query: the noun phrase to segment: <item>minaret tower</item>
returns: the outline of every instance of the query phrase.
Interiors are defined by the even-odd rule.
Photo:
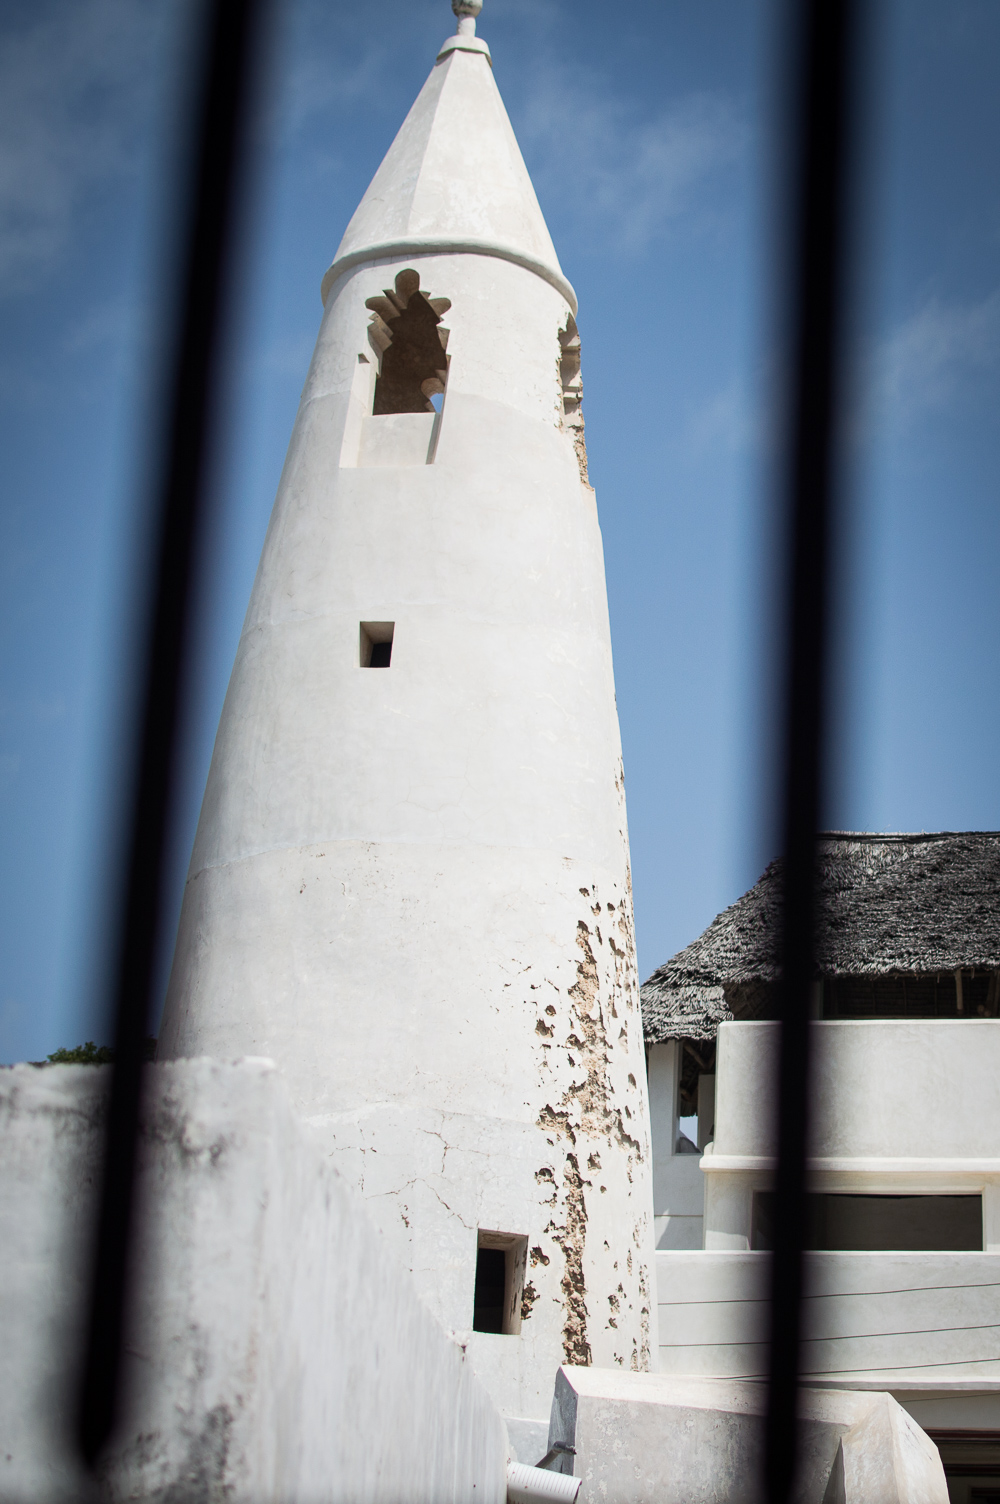
[[[472,1361],[507,1416],[546,1418],[560,1361],[647,1369],[655,1340],[648,1119],[622,775],[601,538],[584,452],[576,298],[562,271],[474,23],[482,0],[452,0],[460,19],[350,223],[322,286],[325,307],[221,718],[189,874],[161,1039],[160,1057],[270,1055],[283,1070],[298,1109],[363,1195],[435,1314],[468,1345]]]

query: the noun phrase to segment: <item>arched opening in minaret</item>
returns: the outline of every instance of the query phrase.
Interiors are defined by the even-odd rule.
[[[563,427],[572,437],[582,481],[589,486],[582,405],[581,341],[575,320],[571,314],[567,316],[566,328],[559,332],[560,355],[559,360],[559,373],[562,399]]]
[[[428,297],[420,288],[419,273],[407,268],[397,275],[393,289],[366,300],[366,307],[373,312],[368,336],[380,359],[380,368],[375,386],[373,416],[406,413],[431,413],[435,411],[434,398],[444,393],[447,377],[446,347],[449,331],[440,327],[440,319],[451,306],[449,298]]]

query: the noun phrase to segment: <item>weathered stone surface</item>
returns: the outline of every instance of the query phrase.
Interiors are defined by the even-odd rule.
[[[648,1113],[635,955],[625,802],[600,525],[585,471],[576,298],[564,280],[484,51],[462,45],[442,53],[351,223],[326,284],[325,307],[222,715],[190,868],[160,1043],[161,1058],[264,1055],[277,1061],[298,1112],[316,1128],[444,1327],[455,1332],[505,1415],[544,1422],[558,1363],[568,1360],[645,1369],[656,1359]],[[472,1331],[478,1233],[509,1235],[528,1250],[517,1334]],[[383,390],[397,326],[419,295],[419,398],[389,412]],[[363,623],[394,624],[389,666],[364,668],[358,637]]]
[[[888,1394],[870,1394],[865,1397],[873,1402],[865,1413],[841,1436],[835,1461],[822,1504],[944,1504],[948,1497],[941,1461],[936,1446],[911,1417]]]
[[[369,1220],[366,1209],[296,1120],[271,1062],[198,1060],[151,1067],[140,1152],[141,1221],[139,1294],[128,1343],[129,1417],[103,1475],[101,1497],[107,1501],[294,1501],[298,1504],[374,1501],[503,1501],[508,1445],[502,1421],[461,1349],[441,1330]],[[83,1496],[66,1444],[72,1409],[72,1369],[78,1342],[108,1068],[18,1067],[0,1073],[0,1246],[3,1250],[0,1315],[0,1496],[17,1504],[51,1504]]]
[[[660,1504],[754,1504],[763,1500],[762,1473],[766,1386],[748,1381],[642,1375],[565,1366],[558,1372],[548,1441],[574,1447],[573,1472],[582,1479],[579,1504],[630,1504],[655,1499]],[[795,1496],[796,1504],[943,1504],[948,1504],[948,1493],[938,1449],[890,1395],[860,1391],[804,1390],[801,1397],[801,1468]]]

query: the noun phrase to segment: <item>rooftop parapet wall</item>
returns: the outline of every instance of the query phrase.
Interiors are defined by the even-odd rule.
[[[957,1395],[980,1392],[980,1419],[972,1424],[1000,1427],[1000,1361],[996,1340],[997,1293],[1000,1288],[1000,1254],[988,1253],[810,1252],[805,1255],[805,1282],[803,1368],[805,1381],[885,1389],[919,1398],[940,1391]],[[659,1363],[662,1374],[764,1379],[767,1369],[769,1253],[710,1251],[656,1253],[660,1340]]]
[[[195,1061],[151,1067],[140,1152],[140,1195],[144,1206],[139,1309],[128,1341],[125,1386],[132,1402],[123,1440],[110,1461],[99,1496],[107,1500],[189,1498],[334,1504],[403,1498],[431,1503],[505,1499],[507,1441],[504,1425],[461,1350],[438,1327],[369,1220],[367,1211],[295,1121],[276,1070],[268,1061]],[[84,1496],[64,1443],[71,1415],[72,1356],[79,1338],[87,1247],[109,1068],[24,1066],[0,1072],[0,1107],[4,1149],[0,1169],[0,1246],[5,1251],[0,1296],[0,1495],[13,1504],[55,1504]]]
[[[829,1168],[842,1161],[926,1161],[932,1166],[1000,1174],[1000,1150],[991,1127],[1000,1121],[1000,1020],[857,1020],[814,1023],[811,1155]],[[773,1073],[780,1026],[769,1022],[723,1023],[718,1038],[715,1141],[712,1158],[748,1157],[767,1158],[775,1153]]]

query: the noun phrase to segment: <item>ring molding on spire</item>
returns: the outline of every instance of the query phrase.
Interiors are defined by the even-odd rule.
[[[527,253],[488,239],[435,237],[400,239],[378,243],[351,251],[334,260],[321,281],[321,295],[324,307],[331,288],[344,274],[361,264],[373,261],[393,260],[415,256],[447,254],[471,254],[489,256],[508,261],[534,273],[554,287],[566,300],[575,317],[578,310],[578,301],[573,287],[563,275],[545,262]]]
[[[492,59],[489,47],[485,40],[473,35],[467,35],[459,33],[448,37],[439,50],[435,60],[438,64],[453,51],[461,51],[478,53],[486,57],[492,70]]]

